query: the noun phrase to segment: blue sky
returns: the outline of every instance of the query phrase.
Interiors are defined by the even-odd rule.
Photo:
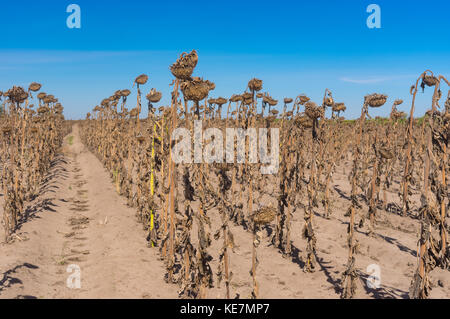
[[[375,0],[255,1],[155,1],[133,0],[126,1],[36,0],[30,1],[3,1],[0,16],[1,37],[0,44],[0,91],[15,85],[27,86],[32,81],[42,82],[44,92],[55,94],[64,105],[66,118],[83,118],[90,109],[118,89],[131,88],[134,78],[143,72],[150,76],[149,82],[142,88],[147,93],[153,86],[164,93],[160,104],[167,104],[172,76],[167,68],[181,52],[196,49],[200,59],[194,74],[217,83],[212,96],[229,96],[243,91],[249,79],[256,76],[264,81],[264,89],[277,99],[305,93],[317,102],[321,101],[325,87],[332,90],[336,100],[347,103],[346,117],[358,117],[364,95],[375,92],[389,94],[389,104],[372,112],[373,116],[388,114],[393,100],[400,97],[406,101],[399,109],[409,110],[410,104],[409,88],[421,72],[428,68],[439,74],[450,76],[450,20],[448,16],[450,5],[448,0],[421,1],[411,0]],[[373,2],[381,7],[381,29],[370,29],[366,26],[367,6]],[[81,29],[68,29],[66,8],[71,2],[81,6]],[[421,115],[429,107],[431,91],[418,96],[416,115]],[[135,100],[132,96],[128,101],[130,107]]]

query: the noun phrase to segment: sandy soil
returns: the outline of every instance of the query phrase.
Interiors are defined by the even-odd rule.
[[[0,298],[177,298],[177,286],[164,282],[164,266],[157,249],[148,247],[142,227],[137,221],[135,209],[127,207],[124,199],[116,193],[108,174],[96,157],[85,148],[80,141],[78,128],[75,124],[72,134],[74,140],[65,139],[62,154],[57,158],[40,195],[28,205],[28,220],[21,226],[13,243],[0,244]],[[318,263],[316,273],[305,273],[302,269],[306,243],[300,236],[303,225],[303,208],[298,208],[294,215],[292,229],[293,239],[293,257],[285,258],[269,243],[267,235],[258,249],[259,264],[257,274],[261,298],[339,298],[339,281],[347,259],[346,230],[348,219],[344,214],[349,205],[349,184],[342,168],[338,168],[333,181],[332,217],[328,220],[322,217],[321,209],[317,210],[314,219],[317,242]],[[368,237],[363,229],[358,229],[356,235],[361,245],[360,253],[357,257],[357,264],[362,278],[357,291],[357,298],[407,298],[409,286],[417,263],[416,250],[419,222],[412,218],[402,218],[396,214],[379,211],[375,237]],[[232,230],[237,246],[235,252],[230,254],[232,277],[231,292],[233,297],[248,298],[251,292],[251,234],[239,226],[232,225]],[[430,298],[450,298],[450,272],[435,268],[431,276],[433,287]],[[81,289],[68,288],[67,280],[71,273],[67,272],[68,266],[78,264],[81,274]],[[369,265],[378,265],[381,271],[381,288],[371,289],[365,280],[370,273]],[[224,283],[219,288],[215,279],[215,287],[208,292],[209,298],[223,298],[225,294]],[[214,259],[212,265],[215,273],[221,240],[213,241],[210,251]],[[396,182],[387,199],[398,201],[395,194],[399,186]],[[211,214],[213,225],[218,225],[220,218],[217,214]]]

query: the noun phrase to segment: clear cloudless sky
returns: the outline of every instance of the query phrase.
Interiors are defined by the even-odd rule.
[[[336,100],[345,102],[348,108],[345,116],[351,118],[358,116],[364,95],[375,92],[389,94],[389,103],[382,108],[370,112],[374,115],[388,115],[394,99],[401,98],[406,101],[399,109],[409,110],[411,98],[408,89],[425,68],[450,78],[450,0],[421,1],[411,0],[315,0],[275,1],[257,0],[198,1],[106,0],[24,0],[20,1],[2,0],[0,10],[0,91],[15,85],[27,86],[32,81],[43,83],[42,90],[59,98],[65,108],[66,118],[76,119],[81,118],[104,98],[109,96],[117,89],[130,89],[136,76],[145,73],[149,75],[149,81],[143,88],[146,94],[153,87],[163,92],[162,105],[169,103],[170,84],[173,78],[168,68],[182,52],[196,49],[199,55],[199,62],[194,74],[217,83],[211,97],[228,97],[232,94],[243,92],[249,79],[256,77],[264,81],[264,90],[280,101],[285,97],[294,97],[303,92],[317,102],[321,102],[325,88],[331,89]],[[72,3],[81,6],[81,29],[70,29],[66,26],[67,6]],[[381,7],[381,29],[369,29],[365,23],[369,15],[365,10],[371,2]],[[418,96],[416,115],[422,115],[429,106],[432,95],[429,90]],[[135,100],[133,94],[128,103],[130,108]]]

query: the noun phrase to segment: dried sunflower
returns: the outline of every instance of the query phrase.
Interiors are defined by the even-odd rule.
[[[145,84],[148,80],[148,76],[145,74],[141,74],[143,75],[138,76],[135,80],[134,82],[141,85]]]
[[[35,92],[39,90],[40,90],[41,86],[42,85],[36,82],[32,82],[29,86],[29,90]]]
[[[380,107],[386,103],[387,99],[387,95],[380,94],[374,93],[375,94],[368,95],[365,97],[367,104],[371,107]]]

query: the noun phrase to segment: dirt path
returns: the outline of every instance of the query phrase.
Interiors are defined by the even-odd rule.
[[[29,219],[18,232],[14,243],[0,245],[0,298],[177,298],[176,286],[165,284],[163,279],[164,269],[155,249],[147,248],[144,231],[135,218],[135,210],[127,207],[124,200],[114,191],[108,175],[97,158],[83,146],[79,137],[78,126],[74,126],[73,133],[64,139],[63,154],[57,158],[40,195],[37,200],[28,205]],[[81,286],[77,288],[76,279],[78,272]],[[72,288],[67,287],[68,277],[71,284]]]

